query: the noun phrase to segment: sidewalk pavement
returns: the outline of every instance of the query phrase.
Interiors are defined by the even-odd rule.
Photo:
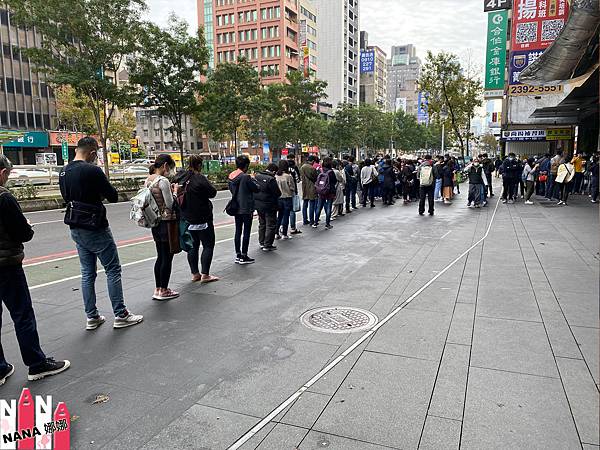
[[[218,245],[213,272],[224,277],[220,282],[202,286],[189,284],[184,257],[176,257],[174,283],[183,292],[180,299],[167,303],[152,302],[152,262],[125,268],[124,277],[128,307],[146,316],[144,324],[127,330],[112,330],[107,324],[94,332],[86,332],[77,280],[33,291],[44,350],[53,356],[70,358],[74,367],[62,375],[29,385],[33,394],[53,394],[55,401],[65,401],[72,414],[80,417],[73,423],[73,448],[144,449],[226,449],[364,334],[327,334],[305,328],[298,319],[305,311],[318,306],[351,306],[369,310],[381,320],[486,233],[496,204],[480,210],[466,209],[465,193],[450,206],[436,204],[436,217],[418,217],[415,205],[360,210],[336,222],[332,231],[306,229],[294,241],[280,242],[278,252],[259,255],[255,236],[251,247],[258,260],[254,266],[233,266],[231,242]],[[411,449],[599,449],[599,402],[598,209],[583,198],[576,197],[564,209],[546,203],[499,205],[487,239],[451,268],[245,444],[242,449],[338,449],[342,450]],[[18,398],[25,374],[9,326],[4,325],[2,337],[8,359],[16,364],[17,372],[0,391],[2,398]],[[110,317],[104,286],[98,298],[104,313]],[[98,393],[109,395],[108,403],[91,404]]]

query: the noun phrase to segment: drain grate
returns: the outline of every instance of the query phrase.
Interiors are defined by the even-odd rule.
[[[301,317],[302,324],[311,329],[318,331],[332,333],[347,333],[361,331],[370,328],[378,322],[378,318],[371,312],[357,308],[338,306],[333,307],[323,307],[307,311]]]

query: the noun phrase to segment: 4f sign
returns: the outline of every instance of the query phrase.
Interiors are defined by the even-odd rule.
[[[484,0],[484,12],[487,12],[500,10],[511,9],[512,7],[512,0]]]

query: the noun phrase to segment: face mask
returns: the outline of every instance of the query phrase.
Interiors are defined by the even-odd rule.
[[[479,162],[475,162],[474,165],[476,167],[477,167],[481,164]]]

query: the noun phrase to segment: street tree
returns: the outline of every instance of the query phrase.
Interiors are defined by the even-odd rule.
[[[391,126],[390,117],[379,108],[373,105],[363,104],[358,109],[358,130],[357,137],[362,148],[369,148],[374,151],[388,147],[391,135]]]
[[[96,131],[103,148],[105,170],[108,176],[107,142],[113,117],[117,109],[131,107],[135,102],[136,96],[135,87],[126,83],[117,83],[119,73],[124,69],[125,59],[139,50],[139,37],[144,33],[141,21],[141,15],[145,8],[144,0],[6,0],[7,7],[12,10],[17,24],[36,29],[42,36],[40,47],[23,49],[24,55],[28,57],[36,70],[45,73],[50,83],[59,86],[69,85],[85,99],[94,116]]]
[[[261,86],[258,74],[252,66],[242,59],[236,63],[220,63],[214,71],[209,74],[206,82],[203,87],[199,106],[196,117],[203,130],[211,135],[214,140],[221,141],[232,139],[235,143],[236,154],[238,149],[238,134],[243,123],[256,114],[256,109],[260,107],[260,101]]]
[[[487,133],[482,135],[480,139],[480,144],[482,153],[486,153],[489,155],[493,155],[496,153],[498,144],[496,137],[491,133]]]
[[[483,88],[480,80],[466,75],[456,55],[444,52],[435,55],[429,51],[419,81],[419,89],[428,94],[428,110],[430,117],[439,122],[445,121],[450,128],[458,141],[463,157],[465,153],[465,141],[470,130],[468,125],[475,114],[475,110],[482,105],[482,98]],[[448,117],[444,121],[442,111],[448,112]]]
[[[112,146],[116,146],[118,147],[122,144],[128,143],[135,135],[136,120],[134,115],[131,110],[121,110],[118,115],[114,117],[108,132],[108,139]]]
[[[351,104],[344,104],[340,104],[336,110],[332,119],[329,123],[327,133],[327,145],[331,150],[335,149],[338,153],[345,149],[353,151],[361,144],[360,132],[361,132],[360,126],[359,109]]]
[[[96,123],[93,112],[89,107],[87,99],[77,94],[75,90],[69,85],[56,86],[54,90],[58,120],[58,128],[79,132],[86,134],[92,134],[96,132]]]
[[[205,74],[209,58],[209,51],[205,44],[204,32],[200,28],[195,35],[189,35],[187,23],[171,13],[166,28],[161,28],[153,24],[146,24],[140,40],[142,49],[129,61],[130,82],[143,87],[138,101],[139,106],[155,108],[161,116],[168,118],[172,124],[169,130],[175,137],[183,162],[184,158],[183,137],[185,132],[186,116],[192,115],[198,108],[197,96],[201,89],[200,77]]]
[[[395,143],[397,148],[403,151],[412,152],[425,147],[426,131],[425,127],[419,124],[414,116],[406,113],[402,110],[398,110],[393,117],[393,134]]]

